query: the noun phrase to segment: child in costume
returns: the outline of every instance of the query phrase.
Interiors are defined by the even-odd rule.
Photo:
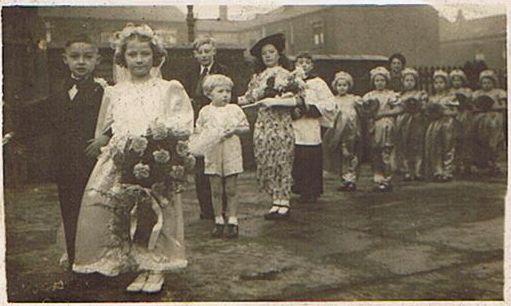
[[[235,104],[230,104],[233,84],[232,80],[224,75],[213,74],[206,77],[203,86],[204,94],[211,99],[211,103],[200,110],[198,119],[196,123],[196,133],[200,134],[201,132],[209,129],[218,130],[221,138],[204,154],[205,166],[205,174],[209,176],[211,185],[213,208],[215,219],[215,226],[211,236],[218,238],[222,237],[226,226],[225,237],[230,238],[236,238],[239,232],[238,228],[237,209],[238,204],[237,193],[237,177],[243,170],[242,147],[238,135],[249,132],[248,120],[240,107]],[[227,201],[225,209],[222,201],[224,194]],[[228,219],[224,221],[224,215]]]
[[[371,139],[371,152],[373,161],[374,181],[375,184],[374,191],[381,192],[387,192],[392,191],[392,187],[391,183],[392,177],[392,153],[396,144],[396,134],[395,119],[402,111],[399,102],[399,97],[397,93],[387,88],[390,80],[390,73],[385,67],[378,67],[370,70],[370,79],[374,89],[363,96],[364,104],[369,107],[371,118],[369,122],[369,131]]]
[[[354,84],[352,76],[344,71],[339,71],[335,75],[332,85],[333,90],[336,94],[334,102],[335,110],[334,119],[334,126],[326,131],[324,137],[324,141],[326,149],[326,168],[340,175],[341,179],[341,183],[337,190],[350,192],[356,191],[357,175],[359,161],[357,152],[358,144],[361,139],[361,124],[359,116],[359,111],[362,104],[362,97],[348,93]]]
[[[426,112],[428,116],[429,122],[426,132],[425,145],[425,162],[426,174],[438,182],[446,182],[452,180],[454,167],[455,154],[456,134],[455,121],[458,114],[458,110],[459,103],[456,98],[449,90],[449,76],[445,71],[437,70],[433,74],[434,88],[434,94],[430,97],[426,108]]]
[[[452,95],[456,96],[459,106],[455,124],[457,129],[456,133],[458,137],[456,145],[456,158],[455,163],[457,172],[470,174],[473,158],[473,140],[471,136],[473,117],[473,108],[472,97],[473,93],[471,89],[467,87],[467,78],[464,72],[460,69],[455,69],[450,72],[449,76],[451,87],[450,91]]]
[[[496,174],[501,172],[496,163],[498,155],[498,149],[505,141],[505,136],[503,132],[503,127],[507,118],[507,93],[502,89],[498,88],[498,78],[493,70],[485,70],[480,73],[479,78],[481,89],[476,91],[473,96],[475,106],[472,130],[472,135],[474,143],[474,161],[477,167],[481,169],[484,168],[489,169],[491,173]]]
[[[292,173],[293,175],[293,182],[292,191],[300,195],[300,201],[314,203],[323,191],[323,160],[321,132],[321,126],[327,127],[331,127],[331,117],[333,113],[333,96],[327,84],[319,77],[313,73],[314,65],[311,54],[303,52],[296,56],[296,73],[301,69],[304,75],[302,76],[305,83],[304,104],[294,109],[292,113],[293,117],[293,126],[295,137],[294,160]]]
[[[114,58],[117,64],[128,69],[130,76],[126,80],[106,89],[102,106],[106,110],[103,123],[99,130],[111,130],[112,137],[102,152],[90,177],[83,198],[78,223],[76,242],[76,254],[73,270],[78,273],[98,273],[108,276],[115,276],[126,271],[133,270],[141,272],[127,288],[128,292],[160,292],[164,282],[164,272],[186,267],[181,197],[182,185],[185,173],[193,168],[193,159],[187,151],[185,140],[193,132],[193,110],[189,99],[182,85],[177,81],[167,81],[152,75],[151,70],[162,62],[167,53],[162,42],[148,25],[136,26],[131,25],[124,28],[119,38]],[[155,183],[149,188],[131,184],[124,178],[133,176],[139,180],[150,180],[158,176],[158,165],[186,158],[186,164],[179,164],[159,173],[165,178],[165,182]],[[127,169],[120,166],[129,156],[127,152],[139,154],[138,164]],[[170,135],[175,139],[182,139],[166,150],[159,147]],[[169,184],[168,173],[173,179]]]
[[[405,68],[402,72],[402,80],[403,90],[400,97],[403,111],[396,119],[399,156],[402,158],[402,170],[404,181],[419,180],[423,179],[423,156],[425,129],[425,120],[423,110],[428,97],[426,92],[417,89],[419,77],[418,73],[415,69],[409,68]]]

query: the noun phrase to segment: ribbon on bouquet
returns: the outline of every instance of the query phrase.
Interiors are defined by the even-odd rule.
[[[163,214],[162,207],[169,205],[169,200],[163,196],[155,194],[148,188],[143,188],[143,190],[150,200],[152,209],[156,215],[157,221],[153,227],[149,238],[148,247],[149,250],[153,250],[155,248],[157,240],[161,232],[163,225]],[[131,210],[130,213],[130,237],[133,241],[137,228],[137,222],[138,224],[137,216],[137,212],[139,203],[137,202]]]

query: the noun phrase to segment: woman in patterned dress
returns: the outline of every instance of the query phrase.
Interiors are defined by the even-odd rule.
[[[247,93],[239,98],[239,104],[247,104],[256,103],[260,105],[254,131],[254,151],[257,167],[257,176],[259,187],[272,197],[272,206],[269,212],[265,215],[265,219],[283,219],[289,217],[289,204],[292,182],[292,171],[295,139],[291,115],[291,109],[299,103],[304,102],[295,95],[287,94],[269,99],[267,92],[271,87],[272,79],[276,84],[279,77],[289,75],[290,64],[284,53],[285,39],[284,34],[275,34],[259,40],[250,50],[251,54],[256,58],[257,70],[249,83]]]

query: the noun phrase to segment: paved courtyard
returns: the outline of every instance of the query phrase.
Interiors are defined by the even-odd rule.
[[[285,222],[263,220],[269,204],[268,198],[257,190],[253,172],[245,173],[240,180],[240,238],[234,241],[214,240],[208,236],[213,224],[199,219],[198,206],[191,185],[184,195],[185,230],[189,265],[184,271],[167,275],[164,290],[157,295],[129,294],[123,290],[134,277],[133,273],[110,279],[96,276],[78,277],[63,270],[57,263],[60,255],[55,245],[56,231],[59,221],[56,187],[52,185],[28,186],[22,191],[5,190],[5,206],[7,233],[7,270],[9,301],[195,301],[314,300],[330,301],[383,300],[503,300],[503,253],[505,177],[471,177],[444,184],[424,182],[403,183],[397,182],[393,194],[370,193],[369,167],[364,166],[359,191],[351,194],[334,191],[338,183],[333,176],[325,175],[325,193],[316,205],[294,203],[290,220]]]

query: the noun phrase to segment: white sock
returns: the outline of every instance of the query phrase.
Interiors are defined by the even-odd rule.
[[[237,217],[231,216],[228,219],[228,224],[238,225],[238,221]]]
[[[269,212],[269,213],[273,213],[278,211],[279,209],[279,207],[277,206],[275,206],[276,202],[275,204],[274,202],[274,206],[272,206]]]
[[[222,224],[222,225],[224,224],[224,220],[222,216],[216,216],[215,219],[215,223],[218,224]]]
[[[284,214],[288,212],[289,208],[290,207],[284,206],[282,208],[281,206],[278,210],[279,215],[280,214]]]

